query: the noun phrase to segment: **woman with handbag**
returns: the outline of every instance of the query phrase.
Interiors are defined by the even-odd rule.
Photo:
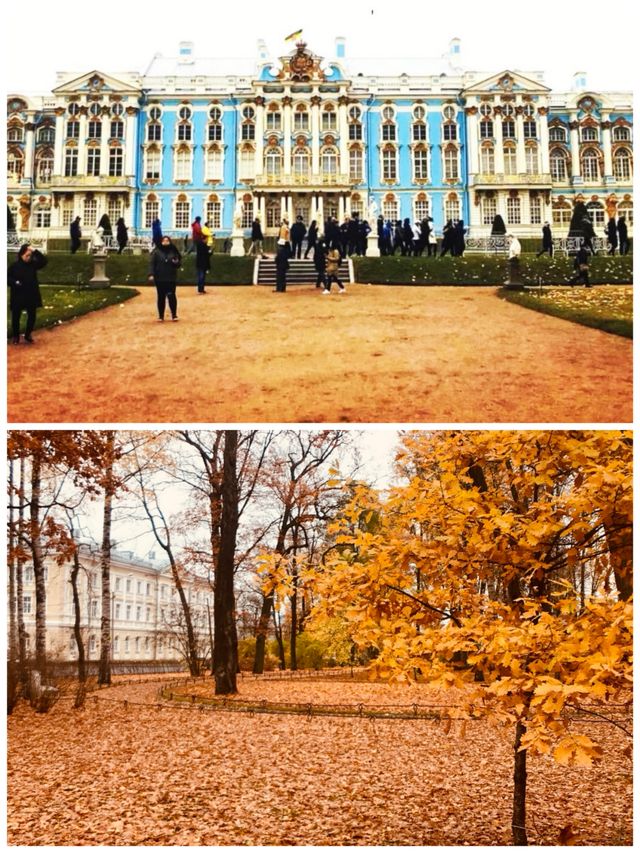
[[[164,321],[165,306],[168,301],[172,321],[177,321],[177,307],[176,286],[177,272],[182,259],[180,254],[168,235],[163,235],[160,244],[150,255],[150,267],[149,278],[156,285],[157,297],[158,321]]]

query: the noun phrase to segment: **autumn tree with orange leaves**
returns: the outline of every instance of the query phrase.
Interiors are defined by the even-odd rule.
[[[395,679],[422,679],[468,690],[466,713],[473,718],[486,717],[514,726],[514,780],[512,830],[514,844],[526,845],[526,754],[544,753],[564,764],[591,764],[602,756],[600,745],[571,729],[569,711],[607,718],[607,702],[618,696],[630,697],[632,678],[632,433],[583,431],[454,432],[406,433],[398,461],[406,481],[382,497],[367,487],[356,488],[348,507],[332,529],[338,546],[328,554],[323,568],[312,573],[316,591],[321,599],[314,618],[346,618],[355,641],[378,652],[372,675]]]

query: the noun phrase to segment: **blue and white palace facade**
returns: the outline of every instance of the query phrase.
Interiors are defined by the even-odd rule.
[[[113,225],[120,216],[135,233],[146,234],[157,216],[165,233],[184,236],[196,214],[210,221],[219,237],[231,233],[235,213],[247,229],[258,214],[267,234],[275,232],[282,215],[323,222],[329,214],[341,219],[355,211],[367,218],[420,220],[431,215],[438,234],[447,219],[463,219],[473,236],[487,236],[495,214],[501,214],[511,234],[537,237],[545,220],[565,235],[575,200],[584,201],[600,234],[610,216],[623,216],[633,226],[633,116],[631,91],[597,92],[587,88],[585,74],[576,74],[571,91],[553,92],[543,83],[543,74],[503,70],[489,75],[460,69],[460,43],[454,39],[442,60],[347,60],[343,38],[336,40],[335,57],[323,59],[301,42],[286,56],[271,59],[262,41],[253,60],[198,59],[191,43],[181,43],[177,58],[155,56],[145,74],[113,73],[60,74],[52,94],[34,97],[14,92],[7,98],[8,202],[19,235],[66,236],[76,215],[86,233],[107,213]]]

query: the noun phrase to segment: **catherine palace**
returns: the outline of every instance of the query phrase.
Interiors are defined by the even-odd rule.
[[[465,71],[458,38],[439,59],[349,59],[344,38],[337,38],[331,58],[318,55],[302,40],[284,56],[272,57],[261,40],[251,59],[224,59],[198,56],[191,42],[181,42],[175,57],[155,56],[144,73],[121,73],[92,69],[85,73],[60,73],[50,95],[9,94],[7,111],[8,203],[18,236],[66,236],[73,218],[80,216],[83,229],[92,229],[106,212],[113,224],[120,216],[134,233],[146,235],[157,217],[165,233],[185,235],[195,215],[210,221],[218,236],[230,234],[235,224],[247,228],[258,215],[266,235],[274,233],[282,217],[323,221],[330,215],[420,220],[432,216],[437,234],[447,219],[463,219],[473,236],[488,236],[495,214],[501,214],[511,234],[539,236],[542,222],[549,221],[559,234],[566,234],[575,201],[584,201],[598,231],[613,215],[633,224],[632,91],[597,92],[589,88],[586,72],[576,73],[564,91],[550,91],[542,73],[500,69],[495,73]]]

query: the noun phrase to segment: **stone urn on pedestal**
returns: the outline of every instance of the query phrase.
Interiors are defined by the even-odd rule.
[[[106,274],[107,249],[102,236],[103,229],[99,226],[93,233],[91,241],[91,251],[93,255],[94,269],[93,276],[89,281],[89,287],[94,288],[102,288],[109,287],[111,283]]]

